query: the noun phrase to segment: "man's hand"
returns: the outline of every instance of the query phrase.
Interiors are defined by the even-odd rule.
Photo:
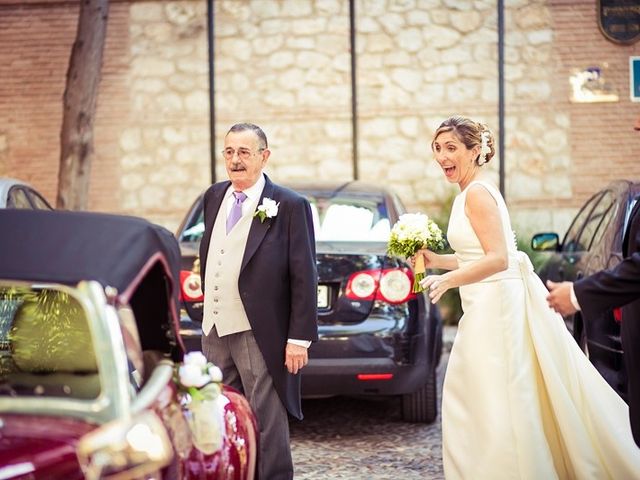
[[[550,291],[547,297],[547,302],[552,309],[564,316],[572,314],[577,311],[571,301],[571,296],[572,282],[567,281],[558,283],[549,280],[545,283]]]
[[[285,364],[289,372],[293,374],[297,374],[303,367],[307,365],[308,361],[308,355],[307,348],[297,345],[291,343],[287,343],[285,350]]]

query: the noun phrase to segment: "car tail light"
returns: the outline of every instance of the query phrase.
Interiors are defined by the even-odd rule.
[[[395,268],[393,269],[382,269],[368,270],[357,272],[351,275],[348,280],[345,294],[347,298],[358,300],[381,300],[388,303],[397,304],[405,302],[412,298],[416,297],[412,292],[413,276],[410,270],[405,268]]]
[[[393,269],[389,270],[383,270],[380,281],[379,296],[386,302],[395,304],[405,302],[410,298],[412,294],[413,276],[408,269]]]
[[[200,275],[190,271],[183,271],[180,272],[180,278],[181,294],[182,300],[194,302],[197,301],[202,301],[204,297],[202,292]]]
[[[359,300],[374,300],[378,286],[380,274],[380,270],[369,270],[367,271],[363,271],[352,274],[347,282],[346,293],[347,298]]]
[[[622,309],[620,308],[615,308],[613,311],[613,315],[615,320],[617,323],[621,323],[622,319]]]

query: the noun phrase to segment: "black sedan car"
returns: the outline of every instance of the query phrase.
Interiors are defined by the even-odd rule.
[[[610,269],[622,261],[622,246],[623,238],[631,210],[640,197],[640,183],[622,180],[613,182],[590,198],[582,207],[574,218],[561,243],[557,233],[540,233],[533,236],[532,248],[537,251],[552,253],[538,271],[543,281],[574,281],[603,269]],[[622,348],[620,336],[621,309],[616,309],[595,320],[584,322],[580,311],[564,320],[578,343],[588,355],[591,361],[607,381],[622,397],[626,399],[626,374],[622,357]]]
[[[302,394],[306,397],[345,395],[362,395],[367,396],[402,395],[403,419],[410,421],[431,423],[437,415],[436,372],[442,345],[442,324],[437,308],[431,305],[425,294],[412,294],[413,273],[403,259],[387,256],[386,249],[391,227],[405,210],[398,197],[386,188],[357,181],[347,182],[293,184],[287,185],[310,200],[314,217],[319,281],[318,290],[318,317],[319,341],[312,344],[309,351],[310,361],[302,374]],[[183,302],[186,314],[182,318],[182,335],[188,350],[200,349],[203,300],[200,288],[198,249],[204,228],[202,202],[200,196],[191,207],[178,232],[183,264],[181,278]]]

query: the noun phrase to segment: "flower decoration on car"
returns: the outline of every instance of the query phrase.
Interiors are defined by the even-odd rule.
[[[212,363],[207,361],[206,357],[199,351],[186,353],[182,364],[178,366],[176,373],[176,384],[183,400],[187,403],[193,401],[214,400],[221,392],[222,373],[220,369]]]
[[[224,421],[222,417],[222,410],[217,406],[222,392],[221,384],[222,380],[222,371],[212,363],[207,361],[206,357],[200,352],[188,352],[184,357],[183,363],[177,367],[175,377],[176,384],[178,388],[183,414],[189,426],[194,445],[205,454],[212,454],[220,448],[223,441]]]
[[[258,206],[256,212],[254,213],[254,217],[258,217],[262,223],[267,218],[273,218],[278,214],[279,202],[277,204],[274,200],[267,197],[264,197],[262,204]]]
[[[409,213],[400,216],[399,220],[395,223],[391,231],[388,247],[388,253],[393,255],[402,256],[406,258],[414,256],[418,250],[425,248],[432,250],[444,249],[444,238],[443,233],[439,226],[431,219],[427,215],[420,213]],[[423,257],[419,255],[416,259],[414,270],[414,284],[412,290],[413,294],[419,292],[424,289],[419,285],[419,281],[425,277],[426,270]]]

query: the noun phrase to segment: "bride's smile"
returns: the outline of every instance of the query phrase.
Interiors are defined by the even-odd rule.
[[[445,174],[448,178],[453,176],[455,172],[456,167],[454,166],[448,166],[450,167],[445,166],[441,166]]]
[[[477,170],[477,166],[475,160],[478,155],[478,148],[474,147],[470,149],[461,141],[453,131],[446,131],[439,134],[432,143],[432,149],[436,160],[442,169],[448,181],[452,183],[459,183],[461,190],[469,183],[474,176]]]

